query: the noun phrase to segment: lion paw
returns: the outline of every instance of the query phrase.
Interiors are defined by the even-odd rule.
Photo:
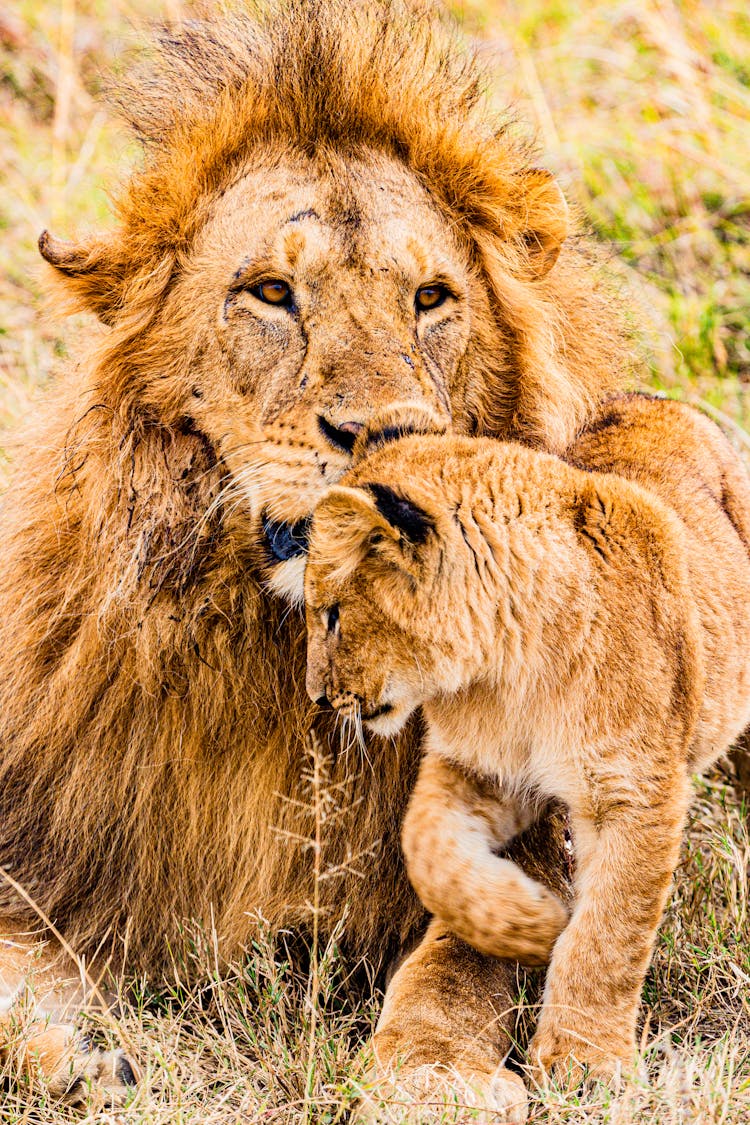
[[[608,1050],[585,1041],[580,1037],[557,1035],[546,1036],[537,1034],[532,1041],[529,1052],[532,1078],[537,1086],[545,1088],[552,1083],[559,1089],[571,1091],[586,1085],[604,1084],[614,1088],[619,1087],[622,1077],[624,1062],[628,1052],[625,1046],[617,1050]]]
[[[43,1029],[32,1033],[16,1051],[20,1071],[33,1082],[38,1080],[52,1097],[70,1105],[88,1104],[114,1106],[122,1105],[137,1084],[138,1076],[136,1069],[122,1050],[105,1051],[95,1047],[71,1025],[50,1024]]]
[[[360,1099],[358,1111],[353,1120],[358,1125],[429,1125],[439,1122],[446,1125],[463,1125],[492,1122],[496,1125],[522,1125],[527,1121],[528,1103],[526,1090],[521,1077],[501,1066],[491,1073],[464,1075],[455,1067],[422,1065],[414,1068],[405,1066],[376,1077],[366,1084]]]

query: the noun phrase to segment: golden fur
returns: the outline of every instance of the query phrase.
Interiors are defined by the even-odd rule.
[[[634,396],[617,398],[563,459],[516,444],[430,432],[429,417],[413,408],[375,420],[360,441],[365,456],[322,501],[314,514],[306,578],[309,692],[344,713],[356,710],[376,733],[395,735],[420,704],[426,725],[426,751],[402,829],[407,871],[423,903],[453,931],[486,954],[550,965],[532,1057],[545,1068],[575,1059],[606,1072],[633,1059],[638,998],[680,848],[691,774],[709,766],[750,723],[750,482],[738,457],[713,423],[685,405]],[[498,854],[553,799],[569,808],[577,868],[572,916],[551,892]]]
[[[113,235],[63,250],[47,238],[42,248],[76,298],[112,325],[52,396],[42,421],[24,436],[2,517],[3,566],[0,578],[3,744],[0,766],[0,856],[81,953],[96,947],[106,931],[128,932],[132,963],[157,968],[182,918],[214,916],[228,952],[242,947],[253,906],[274,924],[299,922],[309,879],[299,856],[276,843],[275,831],[297,819],[284,797],[300,795],[304,736],[313,718],[303,692],[303,622],[265,594],[263,560],[257,561],[259,491],[277,519],[297,519],[345,468],[349,457],[319,436],[318,413],[355,415],[398,398],[447,399],[456,427],[523,434],[539,444],[564,445],[611,379],[618,357],[606,311],[596,300],[596,277],[576,246],[563,247],[559,263],[543,283],[523,281],[525,184],[538,185],[527,154],[503,129],[489,133],[470,66],[433,24],[387,7],[289,4],[259,22],[243,17],[166,36],[153,71],[124,99],[146,146],[146,162],[115,202],[121,225]],[[324,231],[294,238],[310,244],[308,270],[332,266],[318,286],[329,290],[303,359],[290,330],[254,321],[248,309],[218,325],[227,302],[251,300],[232,284],[262,218],[252,204],[271,188],[327,217]],[[392,242],[410,225],[415,255],[430,256],[437,236],[452,250],[475,324],[448,338],[458,358],[442,372],[432,355],[391,355],[408,333],[397,317],[398,292],[372,280],[363,260],[408,189],[411,194],[393,219]],[[409,780],[391,767],[362,776],[361,843],[386,845],[379,879],[340,883],[334,897],[351,902],[350,937],[358,949],[372,949],[411,926],[389,828],[393,800]],[[286,217],[284,197],[255,244],[268,240]],[[360,325],[345,346],[335,311],[342,299],[346,326]],[[5,911],[26,914],[13,892],[2,892]],[[565,385],[560,396],[545,373],[551,366]],[[285,334],[278,355],[262,342]],[[393,902],[390,921],[373,903]],[[373,361],[361,358],[369,331]],[[259,351],[265,370],[252,369]]]
[[[304,696],[304,622],[269,590],[299,600],[304,562],[294,538],[320,497],[350,465],[351,439],[373,409],[406,399],[428,406],[459,432],[511,436],[541,448],[563,451],[622,375],[628,353],[596,266],[549,175],[536,166],[534,150],[483,107],[478,68],[440,21],[412,4],[290,0],[263,11],[191,22],[163,33],[151,60],[127,79],[120,103],[144,149],[143,161],[115,197],[116,230],[68,245],[44,233],[39,246],[67,300],[96,314],[104,324],[54,390],[20,442],[15,477],[3,504],[0,588],[0,860],[80,954],[105,956],[157,974],[181,947],[184,919],[215,925],[225,956],[244,948],[258,912],[272,926],[306,926],[312,874],[304,852],[284,841],[312,832],[304,743],[313,725],[333,753],[340,738]],[[323,886],[323,915],[331,926],[345,914],[345,948],[384,962],[423,926],[423,911],[403,874],[396,827],[417,770],[418,730],[404,732],[399,755],[380,741],[332,760],[332,780],[353,810],[327,839],[323,862],[342,872]],[[425,1014],[450,979],[484,973],[485,989],[466,986],[437,1039],[424,1020],[423,1051],[451,1064],[472,1041],[472,1072],[491,1073],[504,1049],[509,999],[506,969],[455,943],[429,938],[421,953],[420,1003]],[[527,859],[557,881],[558,835],[532,837]],[[10,925],[33,926],[38,919],[10,886],[1,886],[0,911]],[[445,303],[416,319],[413,292],[437,281],[450,293]],[[261,302],[256,286],[269,275],[291,285],[287,308]],[[361,871],[350,855],[378,853]]]

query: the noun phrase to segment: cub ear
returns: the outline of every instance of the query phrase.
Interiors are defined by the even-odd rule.
[[[550,271],[557,259],[570,228],[569,207],[555,178],[548,170],[539,168],[527,173],[523,186],[523,201],[526,213],[523,235],[528,257],[527,276],[529,280],[540,280]]]
[[[41,256],[54,268],[58,280],[62,282],[66,292],[76,308],[93,312],[106,324],[112,323],[116,315],[125,279],[123,269],[108,243],[103,239],[94,238],[80,243],[67,242],[56,238],[46,230],[39,236],[38,245]]]
[[[430,532],[434,531],[435,525],[433,520],[424,509],[386,485],[378,483],[363,486],[370,490],[375,498],[375,508],[388,524],[391,529],[399,533],[412,545],[421,546],[426,540]]]
[[[382,533],[384,521],[377,511],[373,497],[361,489],[335,485],[323,498],[314,512],[310,538],[309,555],[311,562],[323,561],[329,570],[329,576],[335,581],[344,580],[357,566],[367,554],[374,532]]]
[[[385,485],[375,483],[356,488],[337,486],[331,489],[321,501],[313,517],[310,545],[310,558],[314,561],[324,560],[329,570],[329,577],[335,581],[342,581],[371,553],[416,577],[418,566],[418,551],[434,526],[432,519],[423,509]]]

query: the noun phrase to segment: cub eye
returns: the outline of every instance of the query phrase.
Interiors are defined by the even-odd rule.
[[[421,287],[416,293],[415,304],[418,311],[426,311],[438,307],[444,302],[448,295],[448,290],[442,285],[435,284]]]
[[[277,279],[270,279],[258,283],[251,291],[257,298],[265,303],[282,306],[287,306],[291,304],[291,288],[285,281]]]
[[[328,634],[337,635],[340,627],[340,620],[339,605],[336,604],[324,612],[324,619]]]

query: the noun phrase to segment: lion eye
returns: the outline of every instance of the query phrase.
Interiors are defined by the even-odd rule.
[[[277,279],[270,279],[258,283],[252,290],[253,294],[259,299],[265,303],[282,306],[291,304],[291,289],[287,282]]]
[[[417,291],[415,301],[416,307],[418,311],[426,311],[440,306],[445,300],[448,295],[447,289],[441,285],[429,285],[422,287]]]

